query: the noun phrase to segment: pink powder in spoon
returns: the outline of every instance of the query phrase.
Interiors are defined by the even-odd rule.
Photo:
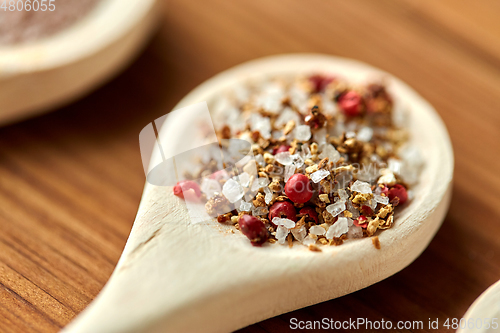
[[[24,43],[32,41],[52,35],[70,26],[89,13],[89,11],[101,0],[52,0],[50,9],[56,8],[52,11],[48,10],[42,12],[41,8],[45,9],[45,6],[40,7],[41,0],[31,0],[31,11],[25,11],[24,6],[27,2],[26,0],[19,0],[23,5],[21,11],[15,10],[9,11],[10,1],[6,0],[4,6],[4,0],[0,0],[0,17],[0,44],[13,44]],[[47,0],[42,3],[48,6],[50,2]],[[18,0],[14,0],[14,6],[18,5]],[[39,10],[33,11],[33,6]],[[21,3],[18,7],[21,8]]]

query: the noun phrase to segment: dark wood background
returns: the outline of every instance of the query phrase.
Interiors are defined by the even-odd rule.
[[[432,103],[447,124],[454,147],[456,163],[453,199],[446,220],[427,250],[410,266],[387,280],[347,296],[276,317],[246,328],[239,332],[289,332],[289,319],[320,320],[325,317],[341,320],[362,317],[372,320],[418,320],[460,318],[478,295],[500,277],[500,134],[500,2],[494,0],[356,1],[274,1],[260,0],[214,1],[172,0],[167,2],[162,25],[140,57],[119,76],[84,99],[49,114],[0,129],[0,332],[54,332],[63,327],[92,301],[110,276],[124,246],[138,207],[144,181],[138,143],[138,132],[150,121],[166,113],[192,88],[218,72],[245,61],[266,55],[291,52],[320,52],[359,59],[390,72],[407,82]],[[422,331],[447,332],[440,324],[440,329]]]

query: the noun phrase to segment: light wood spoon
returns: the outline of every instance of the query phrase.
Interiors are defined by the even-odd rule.
[[[320,72],[332,72],[354,81],[384,78],[392,93],[410,106],[410,128],[414,141],[426,160],[418,185],[413,189],[415,196],[409,205],[400,211],[392,228],[379,233],[381,249],[377,250],[369,238],[348,241],[340,246],[322,246],[322,252],[312,252],[302,245],[291,248],[274,243],[257,249],[242,234],[225,232],[214,222],[191,224],[184,202],[172,194],[172,188],[146,184],[135,222],[122,255],[108,283],[89,307],[62,331],[67,333],[88,332],[229,332],[276,315],[345,295],[366,287],[393,275],[411,263],[427,246],[443,221],[450,199],[453,168],[453,154],[448,134],[441,120],[432,107],[407,85],[386,73],[359,62],[325,55],[305,54],[291,54],[260,59],[243,64],[224,72],[205,82],[186,96],[174,109],[204,101],[211,102],[215,96],[238,82],[263,75]]]
[[[500,280],[490,287],[478,297],[467,311],[463,318],[458,321],[459,328],[458,328],[457,333],[492,333],[500,331]]]
[[[0,45],[0,124],[9,123],[44,112],[71,101],[94,89],[120,70],[136,55],[149,37],[159,18],[159,0],[100,0],[91,11],[73,25],[51,36],[23,44]]]

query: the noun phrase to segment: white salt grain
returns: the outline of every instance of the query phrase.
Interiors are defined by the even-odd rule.
[[[314,132],[313,139],[318,145],[324,144],[326,143],[326,139],[327,131],[325,127],[322,128]]]
[[[389,198],[385,196],[383,196],[379,194],[374,194],[374,201],[385,205],[389,204]]]
[[[309,230],[310,233],[319,236],[323,235],[327,232],[326,231],[323,227],[319,226],[312,226]]]
[[[326,234],[326,239],[331,239],[339,237],[344,234],[347,233],[349,229],[348,222],[347,218],[343,217],[341,217],[331,226],[330,226]]]
[[[369,183],[357,180],[352,186],[351,184],[351,190],[354,191],[361,193],[366,194],[372,193],[371,187]]]
[[[311,131],[309,126],[307,125],[300,125],[296,127],[294,132],[295,138],[296,139],[299,141],[308,141],[311,137]]]
[[[288,237],[289,231],[285,226],[279,225],[276,232],[276,238],[277,238],[279,243],[284,245],[287,235]]]
[[[352,225],[354,226],[349,227],[347,236],[350,239],[362,238],[363,236],[363,232],[361,227],[356,226]]]
[[[328,144],[324,146],[322,152],[318,155],[319,159],[328,158],[330,162],[336,163],[340,158],[341,157],[340,153],[336,150],[334,146],[330,144]]]
[[[275,158],[277,162],[283,165],[289,165],[293,163],[293,159],[290,153],[291,152],[280,152],[275,155]]]
[[[327,206],[326,209],[333,217],[335,217],[341,213],[346,210],[346,206],[345,201],[339,201],[335,203]]]
[[[303,245],[307,246],[316,244],[316,238],[315,238],[309,234],[308,234],[304,239],[302,243],[303,243]]]
[[[296,167],[295,164],[293,164],[285,166],[284,177],[284,178],[285,184],[293,174],[295,174]]]
[[[355,219],[357,219],[360,215],[359,211],[354,207],[351,201],[347,201],[347,210],[352,214],[352,218]]]
[[[249,185],[250,179],[250,175],[246,172],[242,172],[238,177],[240,185],[244,187],[248,187]]]
[[[339,192],[339,197],[341,201],[346,201],[349,197],[349,196],[345,190],[346,189],[339,189],[338,194]]]
[[[321,169],[311,174],[311,179],[314,183],[318,183],[323,179],[330,175],[330,172],[324,169]]]
[[[251,211],[253,207],[253,204],[250,202],[245,202],[243,199],[240,204],[240,208],[239,206],[240,211]]]
[[[256,191],[268,185],[271,182],[265,177],[261,177],[259,178],[253,182],[251,189],[252,191]]]
[[[268,212],[268,208],[266,207],[256,207],[252,208],[252,215],[257,216],[266,215]]]
[[[265,198],[265,202],[268,206],[271,201],[273,197],[273,193],[270,189],[269,187],[264,187]]]
[[[372,139],[373,134],[373,130],[369,127],[364,127],[360,129],[357,135],[357,138],[359,141],[368,142]]]
[[[304,239],[307,233],[305,226],[301,226],[300,228],[295,228],[290,230],[292,234],[297,241],[302,242]]]
[[[228,179],[224,184],[222,190],[223,195],[227,198],[229,202],[234,203],[239,200],[244,196],[244,190],[242,186],[236,181],[233,179]]]
[[[259,131],[259,132],[264,139],[269,139],[271,136],[271,127],[270,118],[261,116],[261,115],[257,113],[253,113],[250,119],[251,123],[251,127],[252,131]]]
[[[277,225],[280,226],[280,225],[285,227],[289,229],[294,228],[296,224],[295,222],[289,219],[285,218],[282,218],[277,217],[273,218],[272,222]]]

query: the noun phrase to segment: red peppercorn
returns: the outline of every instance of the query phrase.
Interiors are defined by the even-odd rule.
[[[334,78],[318,74],[309,77],[309,81],[313,84],[313,89],[315,93],[322,92],[326,87],[326,86],[334,80]]]
[[[396,197],[399,198],[399,204],[403,204],[408,200],[408,196],[406,188],[402,185],[401,184],[397,184],[395,185],[389,189],[388,193],[389,201],[393,201]]]
[[[273,149],[273,155],[275,155],[282,152],[288,152],[290,148],[290,146],[288,145],[281,145],[278,147]]]
[[[240,217],[238,221],[241,232],[250,240],[253,246],[261,246],[268,238],[268,232],[266,228],[264,223],[256,217],[251,215],[247,215],[245,214]]]
[[[295,174],[290,177],[285,186],[285,193],[290,200],[295,203],[304,203],[310,200],[313,194],[313,190],[308,177],[303,174]]]
[[[347,92],[338,97],[338,104],[343,113],[347,116],[354,117],[359,115],[362,113],[364,106],[364,102],[362,96],[358,92],[354,91],[347,91]]]
[[[180,181],[174,186],[173,191],[174,195],[184,199],[186,194],[189,199],[196,199],[200,197],[201,195],[201,191],[199,186],[196,182],[189,180],[183,180],[185,181]],[[189,191],[193,194],[191,194],[187,191],[191,190],[193,191]]]
[[[284,202],[276,202],[270,207],[268,216],[270,221],[272,222],[273,218],[277,217],[282,218],[286,218],[291,220],[295,222],[297,221],[296,212],[296,210],[292,203],[291,203],[287,201],[282,201]]]
[[[366,205],[362,205],[361,208],[362,213],[365,215],[369,216],[373,215],[373,209],[370,207]]]
[[[353,220],[353,224],[356,226],[364,228],[367,228],[368,224],[367,225],[367,220],[366,216],[362,215],[356,220]]]
[[[319,221],[318,219],[318,215],[316,211],[313,207],[304,207],[298,212],[301,214],[308,216],[309,218],[314,220],[317,225]]]
[[[226,171],[227,170],[218,170],[209,176],[210,179],[213,179],[219,181],[222,179],[226,179],[230,177]]]

